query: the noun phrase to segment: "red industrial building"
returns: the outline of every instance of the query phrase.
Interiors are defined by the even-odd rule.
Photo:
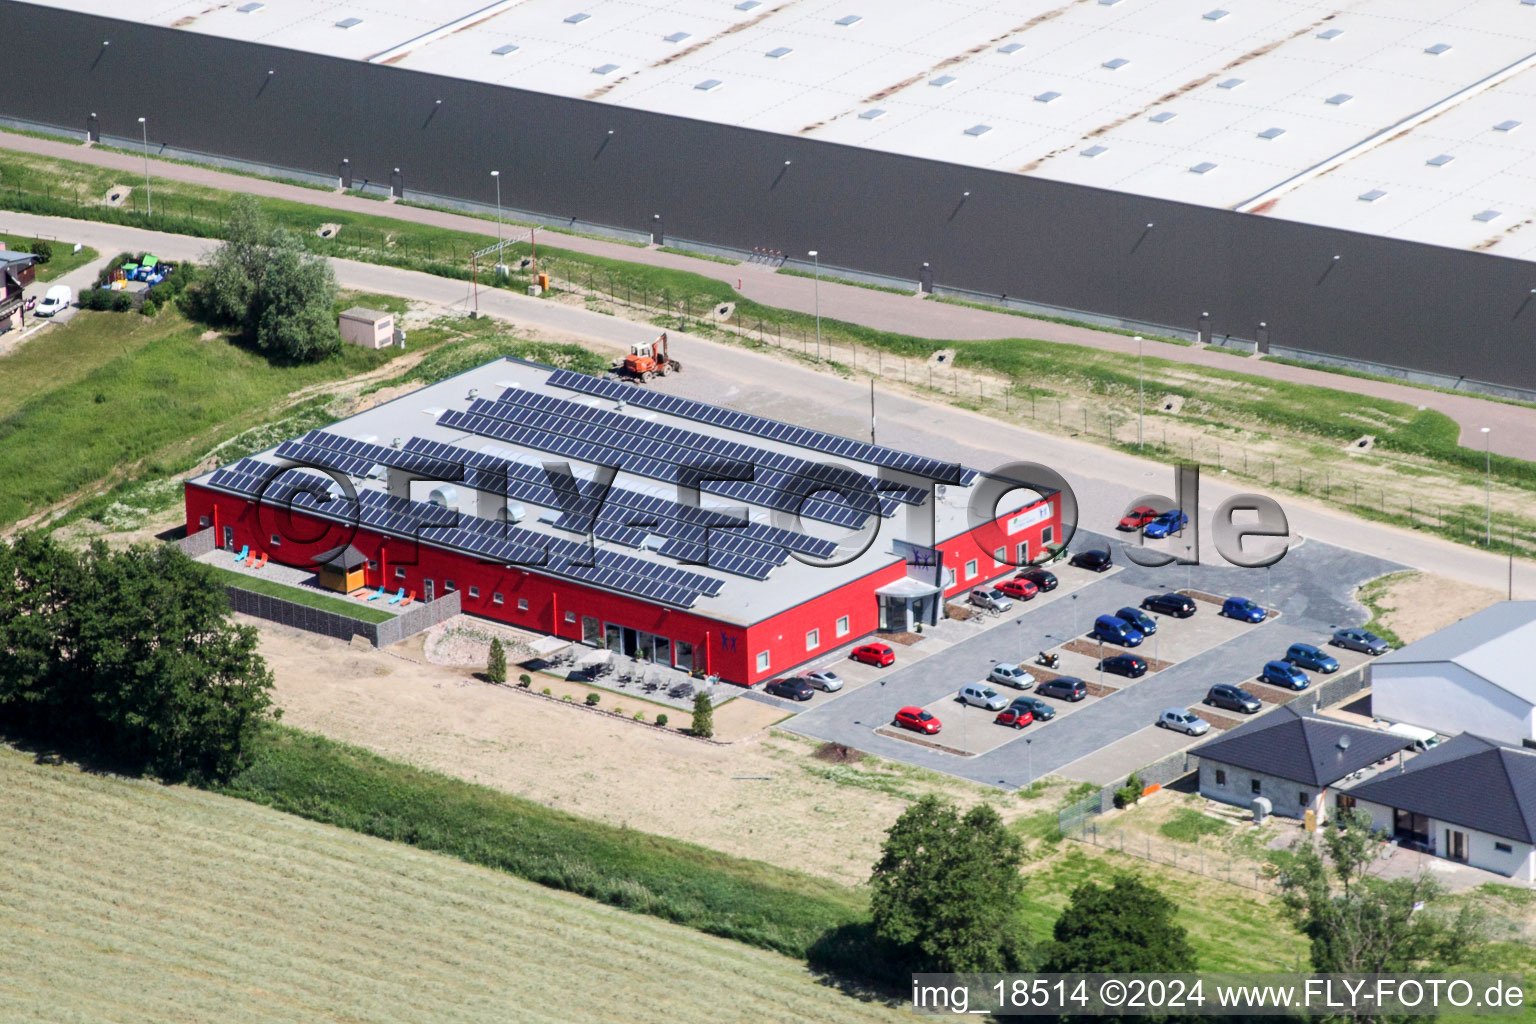
[[[680,397],[675,394],[504,358],[188,481],[185,494],[188,531],[216,530],[219,548],[265,553],[272,563],[307,568],[349,546],[366,557],[365,585],[429,601],[457,591],[464,612],[621,653],[650,663],[748,685],[778,675],[873,633],[906,631],[938,620],[945,600],[1013,571],[1061,541],[1060,500],[1053,489]]]

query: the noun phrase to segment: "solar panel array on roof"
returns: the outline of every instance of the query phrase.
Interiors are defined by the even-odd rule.
[[[701,595],[714,596],[721,591],[723,580],[652,562],[471,515],[370,490],[359,491],[355,500],[334,495],[334,481],[303,470],[273,466],[248,458],[213,473],[208,484],[274,506],[296,509],[346,526],[355,525],[457,551],[502,564],[535,567],[560,576],[681,607],[691,607]]]
[[[976,479],[976,471],[955,463],[930,458],[795,425],[667,394],[640,389],[628,384],[562,369],[551,373],[547,383],[560,388],[624,401],[630,404],[705,423],[870,464],[888,467],[936,482],[969,485]]]

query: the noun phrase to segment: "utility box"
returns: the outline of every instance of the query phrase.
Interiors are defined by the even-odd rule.
[[[395,323],[393,314],[360,307],[353,307],[340,314],[338,326],[342,338],[345,342],[363,347],[378,350],[393,344],[395,340]]]

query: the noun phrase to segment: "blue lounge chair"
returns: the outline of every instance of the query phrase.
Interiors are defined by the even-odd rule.
[[[248,557],[250,552],[249,545],[245,545],[238,553],[234,555],[234,560],[236,563],[245,561]]]
[[[385,588],[381,585],[378,590],[378,591],[370,595],[367,599],[368,601],[372,601],[384,596],[385,594]]]
[[[401,587],[396,594],[387,602],[391,605],[395,605],[399,603],[404,599],[405,593],[405,588]]]

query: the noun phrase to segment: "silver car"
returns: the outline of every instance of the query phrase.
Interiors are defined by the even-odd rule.
[[[960,689],[958,699],[963,703],[983,708],[990,711],[1000,711],[1009,705],[1008,699],[990,687],[983,684],[968,684]]]
[[[1159,726],[1188,734],[1192,736],[1204,735],[1210,728],[1209,723],[1188,710],[1179,708],[1168,708],[1162,712],[1157,722]]]
[[[805,674],[803,678],[815,688],[828,692],[836,692],[843,687],[844,681],[836,672],[828,670],[820,670]]]
[[[1011,599],[994,588],[978,588],[970,592],[969,599],[970,603],[984,609],[1001,612],[1006,612],[1014,606]]]
[[[1017,665],[1006,663],[999,663],[993,667],[988,676],[988,681],[1018,689],[1023,690],[1033,687],[1035,680],[1031,673]]]

